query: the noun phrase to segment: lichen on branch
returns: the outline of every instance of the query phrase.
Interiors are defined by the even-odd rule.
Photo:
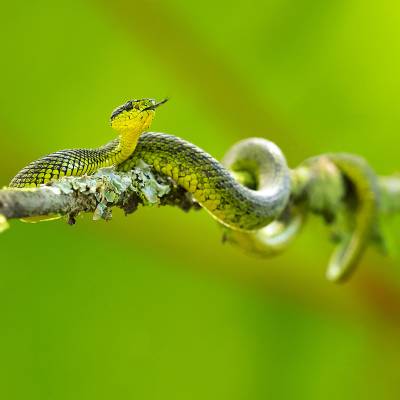
[[[77,215],[84,212],[92,212],[94,221],[101,219],[108,220],[112,218],[112,207],[122,208],[126,214],[134,212],[140,204],[145,206],[174,205],[186,210],[197,206],[188,194],[176,186],[172,180],[163,176],[154,174],[148,165],[142,163],[135,168],[127,172],[117,171],[113,168],[105,168],[101,169],[91,176],[75,177],[67,177],[42,187],[21,189],[5,188],[0,191],[0,231],[5,230],[8,219],[18,218],[22,219],[53,215],[67,216],[69,224],[73,224]]]

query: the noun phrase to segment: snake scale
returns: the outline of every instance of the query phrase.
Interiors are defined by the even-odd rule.
[[[148,132],[156,110],[165,100],[158,103],[152,99],[131,100],[114,110],[110,120],[112,128],[118,133],[118,137],[98,149],[81,149],[57,151],[27,165],[13,178],[9,186],[16,188],[36,187],[66,176],[90,175],[102,167],[113,166],[122,171],[128,171],[137,165],[138,160],[142,160],[160,173],[168,176],[190,193],[197,202],[226,228],[228,240],[246,249],[254,249],[265,255],[273,254],[284,248],[303,225],[304,215],[301,211],[290,207],[292,177],[284,156],[278,147],[271,142],[260,138],[251,138],[238,143],[228,152],[222,164],[200,148],[175,136],[160,133]],[[375,221],[376,196],[375,177],[362,162],[353,156],[341,155],[327,155],[331,162],[335,164],[354,187],[359,204],[357,211],[358,216],[352,235],[340,244],[331,261],[328,276],[333,280],[340,280],[352,269],[364,249]],[[245,182],[250,177],[251,184]],[[281,218],[285,209],[285,218]]]

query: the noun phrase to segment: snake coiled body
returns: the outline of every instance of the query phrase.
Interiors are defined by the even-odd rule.
[[[121,171],[127,171],[136,167],[140,159],[158,172],[172,178],[174,182],[192,194],[193,198],[221,224],[225,226],[225,240],[258,254],[269,256],[283,250],[293,239],[304,224],[305,218],[302,206],[298,207],[291,202],[291,172],[281,151],[275,144],[264,139],[253,138],[242,141],[233,146],[223,160],[223,165],[200,148],[178,137],[161,133],[147,132],[154,116],[155,108],[167,100],[157,103],[153,99],[130,100],[115,110],[111,117],[111,126],[118,132],[119,137],[96,149],[83,149],[58,151],[31,163],[20,171],[11,181],[10,187],[19,188],[35,187],[68,176],[90,175],[103,167],[112,166]],[[338,246],[331,260],[328,272],[329,279],[337,281],[347,276],[359,259],[371,237],[376,218],[378,200],[375,174],[361,158],[345,154],[329,154],[306,161],[307,167],[324,158],[338,169],[340,175],[348,184],[348,191],[355,202],[353,223],[347,235]],[[344,204],[346,199],[339,197],[338,201]]]
[[[195,199],[221,223],[232,228],[242,230],[254,230],[266,225],[279,215],[285,206],[290,194],[290,174],[284,156],[274,144],[264,139],[253,138],[240,143],[234,150],[236,163],[252,163],[252,167],[258,177],[258,190],[252,190],[238,183],[229,171],[210,155],[198,147],[186,141],[175,136],[159,133],[148,132],[142,135],[132,156],[117,168],[124,171],[132,169],[140,159],[150,165],[157,171],[170,177],[179,185],[191,193]]]
[[[159,133],[146,132],[140,136],[135,150],[129,158],[117,166],[119,170],[126,171],[135,167],[140,159],[159,172],[170,177],[180,186],[187,190],[215,218],[224,225],[240,230],[253,230],[265,226],[278,216],[285,206],[290,194],[290,175],[284,156],[274,144],[264,139],[250,139],[242,143],[234,152],[236,162],[251,163],[258,176],[258,190],[251,190],[237,182],[229,171],[210,155],[198,147],[175,136]],[[102,167],[118,164],[115,160],[119,158],[119,138],[98,149],[83,149],[59,151],[44,157],[28,165],[17,174],[10,183],[10,187],[33,187],[66,176],[78,176],[92,173]]]

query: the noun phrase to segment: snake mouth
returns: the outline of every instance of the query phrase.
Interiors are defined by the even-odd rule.
[[[143,109],[142,112],[150,110],[155,110],[157,108],[161,105],[165,103],[170,99],[166,98],[162,100],[161,101]]]
[[[157,104],[155,100],[151,99],[130,100],[128,101],[124,104],[118,107],[112,112],[111,117],[111,121],[120,114],[125,111],[129,111],[134,109],[134,108],[139,112],[149,111],[153,111],[158,107],[168,101],[168,98],[166,98],[158,103]],[[141,103],[144,102],[145,100],[147,104],[151,104],[148,106],[140,110]]]

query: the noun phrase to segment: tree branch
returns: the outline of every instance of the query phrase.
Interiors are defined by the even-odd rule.
[[[81,177],[67,177],[37,188],[21,189],[3,188],[0,192],[0,233],[8,228],[7,220],[16,218],[25,219],[66,216],[69,224],[74,224],[76,216],[83,212],[92,212],[94,220],[111,219],[113,207],[121,208],[127,214],[133,213],[139,206],[168,205],[176,206],[185,211],[201,208],[190,194],[175,184],[171,179],[155,172],[147,165],[142,163],[129,172],[118,171],[113,168],[103,168],[93,175]],[[305,214],[310,213],[320,215],[332,228],[333,235],[339,238],[351,224],[354,213],[354,194],[340,170],[327,157],[319,156],[292,171],[292,193],[287,212],[282,215],[290,215],[290,207],[301,208]],[[379,220],[373,235],[374,240],[393,253],[399,247],[393,238],[398,236],[396,232],[383,228],[381,222],[391,220],[393,215],[400,214],[400,177],[380,177],[378,181],[379,199]],[[238,179],[246,184],[245,179],[237,175]]]
[[[20,218],[22,219],[47,216],[68,216],[68,223],[73,224],[77,215],[82,212],[94,212],[93,220],[103,219],[108,220],[112,216],[111,211],[113,207],[118,207],[124,210],[126,214],[136,211],[139,204],[147,206],[156,205],[174,205],[186,211],[192,208],[199,208],[188,193],[175,185],[172,180],[160,175],[155,175],[147,165],[143,164],[129,172],[116,171],[112,168],[103,168],[92,176],[76,177],[67,177],[57,182],[53,182],[44,187],[21,189],[5,188],[0,191],[0,214],[6,219]]]

